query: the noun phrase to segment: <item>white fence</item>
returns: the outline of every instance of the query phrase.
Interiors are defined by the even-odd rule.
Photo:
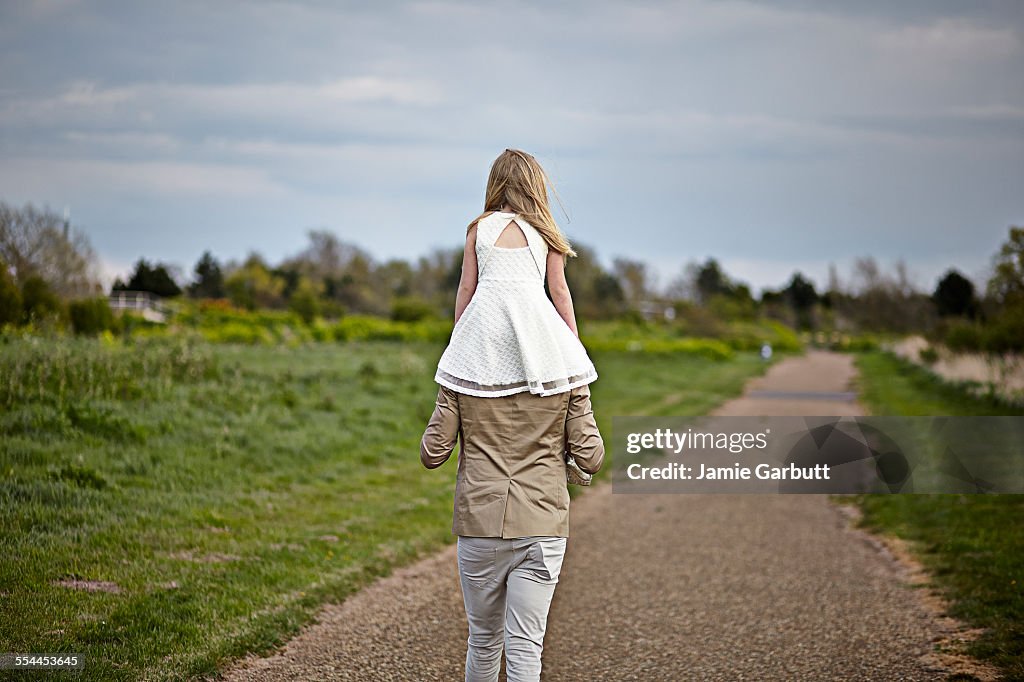
[[[141,314],[143,318],[151,322],[162,323],[166,322],[168,314],[166,307],[162,305],[160,297],[149,292],[137,291],[115,291],[110,294],[108,299],[111,309],[117,311],[129,311]]]

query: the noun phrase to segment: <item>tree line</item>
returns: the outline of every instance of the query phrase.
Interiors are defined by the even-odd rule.
[[[715,259],[685,265],[678,276],[663,288],[657,287],[645,262],[615,257],[610,269],[604,267],[590,247],[576,242],[578,257],[570,259],[566,274],[580,319],[636,318],[670,312],[707,326],[709,332],[722,321],[771,317],[798,329],[820,330],[940,333],[994,325],[1008,327],[1011,335],[1024,317],[1024,228],[1011,227],[1007,239],[993,259],[992,275],[982,290],[955,268],[948,270],[931,293],[916,290],[902,261],[887,273],[873,257],[859,258],[844,282],[833,265],[823,292],[801,272],[795,272],[784,286],[754,295],[747,284],[729,276]],[[410,321],[451,315],[461,270],[461,247],[438,249],[412,262],[401,259],[377,261],[369,253],[325,230],[309,231],[307,247],[273,265],[255,251],[240,261],[221,262],[209,250],[200,257],[187,280],[170,264],[140,258],[127,278],[116,280],[111,291],[145,291],[165,298],[225,299],[241,309],[291,309],[305,320],[359,313]],[[95,299],[99,291],[95,254],[86,236],[52,211],[28,205],[18,209],[0,201],[0,324],[24,324],[69,314],[79,300]]]

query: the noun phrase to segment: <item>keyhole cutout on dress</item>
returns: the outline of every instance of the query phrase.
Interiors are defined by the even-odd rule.
[[[522,229],[514,219],[505,226],[495,242],[495,246],[501,248],[522,248],[528,246],[528,241],[526,236]]]

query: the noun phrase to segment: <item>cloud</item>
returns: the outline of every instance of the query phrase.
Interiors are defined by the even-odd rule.
[[[876,47],[895,58],[921,63],[928,63],[947,68],[952,66],[960,68],[974,63],[1005,59],[1019,54],[1022,46],[1021,38],[1013,27],[1008,26],[992,27],[979,25],[967,19],[942,17],[926,23],[901,26],[877,34]]]
[[[316,83],[286,82],[213,85],[194,83],[150,83],[121,86],[105,86],[93,81],[76,81],[54,96],[11,100],[0,112],[0,122],[11,124],[62,122],[70,119],[105,123],[160,119],[166,111],[181,115],[187,113],[193,116],[214,115],[225,117],[291,119],[295,123],[320,117],[325,120],[338,113],[336,107],[357,104],[388,104],[426,106],[441,102],[441,91],[438,85],[429,81],[389,79],[371,76],[361,76]]]
[[[75,203],[77,214],[103,231],[96,246],[125,261],[159,247],[154,256],[192,262],[203,244],[155,238],[189,223],[193,239],[260,249],[273,259],[295,244],[282,236],[283,227],[318,225],[353,232],[380,257],[415,254],[435,245],[457,244],[468,215],[479,208],[488,164],[503,147],[516,146],[535,152],[555,177],[573,222],[569,227],[607,258],[622,252],[679,263],[691,252],[711,252],[768,282],[785,263],[822,263],[853,251],[978,263],[995,249],[1008,221],[1021,221],[1020,183],[1024,168],[1024,14],[1016,4],[928,0],[843,2],[830,0],[517,3],[513,6],[471,2],[354,3],[292,2],[224,3],[78,3],[8,4],[0,9],[0,179],[7,198]]]
[[[46,187],[53,194],[75,194],[104,190],[112,200],[119,196],[136,193],[162,197],[210,197],[233,198],[256,197],[286,197],[290,190],[267,176],[266,170],[228,165],[149,161],[110,161],[106,160],[54,158],[49,159],[11,158],[0,164],[0,184],[12,195],[30,195],[40,187]]]

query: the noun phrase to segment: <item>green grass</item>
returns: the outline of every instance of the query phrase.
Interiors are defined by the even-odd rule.
[[[454,467],[428,473],[418,462],[418,442],[438,389],[431,378],[443,346],[435,343],[366,343],[245,346],[157,338],[127,345],[96,340],[40,340],[14,338],[0,344],[0,523],[0,594],[0,640],[3,651],[76,652],[88,656],[81,679],[186,679],[209,674],[247,652],[266,652],[297,632],[326,600],[340,600],[389,570],[453,540],[450,531]],[[687,354],[647,354],[609,351],[592,353],[601,378],[592,386],[599,425],[610,435],[611,416],[631,414],[697,414],[740,392],[745,381],[765,366],[749,352],[718,363]],[[56,584],[61,580],[95,581],[117,591],[83,591]]]
[[[1024,680],[1024,495],[882,495],[858,497],[866,526],[908,540],[933,577],[934,583],[950,602],[952,615],[976,627],[985,628],[985,633],[968,647],[969,654],[997,665],[1008,679]],[[925,370],[884,353],[874,352],[857,356],[863,400],[874,415],[1022,415],[1020,410],[997,400],[972,397],[965,388],[944,383]]]
[[[955,384],[944,381],[928,370],[884,352],[876,351],[858,355],[857,364],[862,380],[859,386],[861,397],[873,414],[899,416],[928,416],[945,415],[968,416],[1024,415],[1024,408],[1012,405],[997,397],[972,394],[970,384]]]

